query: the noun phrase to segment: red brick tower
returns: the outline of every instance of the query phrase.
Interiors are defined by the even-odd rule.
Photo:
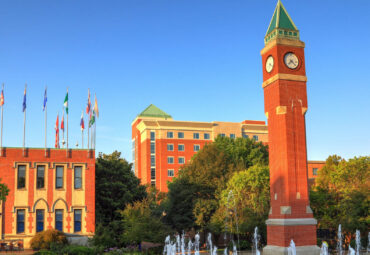
[[[270,195],[271,205],[269,217],[267,221],[267,246],[263,249],[263,254],[286,254],[291,240],[295,242],[297,254],[319,254],[319,249],[316,245],[316,226],[317,222],[313,217],[312,211],[309,204],[306,147],[305,122],[305,114],[307,110],[306,78],[304,52],[304,44],[299,38],[299,32],[283,5],[279,0],[265,37],[265,48],[261,51],[263,67],[263,83],[265,107],[265,112],[268,119],[269,147],[270,173]]]

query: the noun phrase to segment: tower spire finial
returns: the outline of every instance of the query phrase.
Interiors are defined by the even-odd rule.
[[[278,0],[276,7],[265,36],[265,44],[266,44],[272,39],[278,37],[283,37],[291,39],[299,40],[299,32],[293,21],[282,3],[281,0]]]

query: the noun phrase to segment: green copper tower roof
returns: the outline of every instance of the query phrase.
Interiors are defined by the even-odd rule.
[[[151,104],[147,107],[147,108],[138,115],[138,117],[148,117],[163,118],[167,119],[168,118],[172,118],[171,115],[168,114],[157,107],[155,105]]]
[[[278,37],[283,37],[285,38],[299,40],[299,32],[293,21],[280,0],[278,0],[274,13],[267,31],[265,37],[265,44],[269,42],[272,39]]]

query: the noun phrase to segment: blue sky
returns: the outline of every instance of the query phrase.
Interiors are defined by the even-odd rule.
[[[6,0],[0,2],[0,82],[5,82],[4,134],[3,146],[22,147],[23,122],[22,103],[24,84],[28,83],[26,147],[44,147],[44,116],[42,110],[44,87],[48,85],[48,147],[54,147],[54,126],[57,112],[62,113],[62,107],[67,85],[69,89],[70,104],[69,127],[70,146],[81,140],[79,125],[81,112],[86,106],[88,88],[97,95],[101,115],[97,123],[97,150],[108,154],[115,150],[121,151],[124,157],[131,161],[131,123],[138,113],[152,103],[173,116],[177,120],[210,121],[228,121],[239,122],[246,119],[265,120],[263,101],[261,50],[264,46],[263,40],[277,1],[267,0],[187,0],[53,1],[30,1]],[[308,158],[314,160],[325,160],[329,154],[337,154],[346,158],[370,154],[370,108],[369,104],[370,90],[369,78],[370,42],[370,1],[320,0],[283,0],[284,5],[300,31],[301,38],[305,43],[308,96],[309,107],[306,118]]]

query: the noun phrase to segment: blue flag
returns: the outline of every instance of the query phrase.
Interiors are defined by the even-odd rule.
[[[23,112],[25,112],[26,108],[26,88],[25,86],[24,94],[23,107]]]
[[[43,107],[43,111],[45,111],[47,100],[47,88],[45,88],[44,97]]]

